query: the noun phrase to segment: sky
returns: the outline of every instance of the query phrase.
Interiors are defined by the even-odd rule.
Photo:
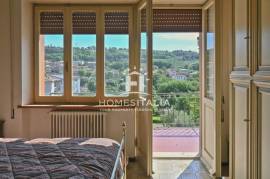
[[[198,52],[198,46],[197,37],[200,35],[197,33],[153,33],[153,49],[156,50],[166,50],[170,51],[177,50],[189,50]],[[105,35],[105,47],[109,47],[126,48],[128,47],[128,35]],[[95,35],[73,35],[73,39],[72,40],[74,45],[78,47],[84,47],[93,46],[95,45],[96,37]],[[45,40],[45,46],[50,45],[63,47],[63,35],[46,35]],[[142,35],[142,42],[145,42],[146,34]],[[140,43],[142,44],[142,48],[145,48],[145,43]]]

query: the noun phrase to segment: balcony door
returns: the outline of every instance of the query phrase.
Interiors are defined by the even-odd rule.
[[[218,10],[218,6],[219,0],[212,0],[207,3],[203,8],[203,22],[202,45],[202,63],[201,70],[202,74],[201,81],[202,86],[201,91],[201,131],[202,141],[201,158],[211,174],[216,176],[220,176],[221,164],[220,160],[221,148],[221,101],[220,76],[220,64],[218,55],[217,51],[218,47],[218,35],[216,22],[218,22],[217,16]]]
[[[138,161],[145,173],[149,176],[152,174],[152,106],[148,104],[152,103],[152,80],[148,80],[152,78],[152,0],[141,0],[138,4],[136,13],[137,23],[135,43],[137,44],[138,53],[136,53],[136,61],[131,65],[135,68],[132,69],[131,76],[132,81],[136,81],[131,88],[134,88],[135,94],[134,94],[140,102],[140,104],[137,109],[136,128],[137,137],[136,142],[136,154]]]

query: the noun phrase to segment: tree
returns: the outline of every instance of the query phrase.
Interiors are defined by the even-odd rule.
[[[199,62],[194,63],[190,64],[189,68],[190,70],[199,71]]]
[[[192,89],[191,88],[190,84],[186,81],[179,81],[172,80],[165,82],[159,85],[158,89],[158,93],[175,93],[188,92]]]
[[[173,65],[167,61],[162,61],[158,60],[160,61],[154,61],[154,65],[158,67],[158,68],[167,69],[171,67]]]
[[[165,82],[169,80],[167,76],[162,72],[164,71],[158,70],[154,72],[153,79],[153,83],[154,89],[159,89],[157,88],[161,85],[160,84]]]
[[[87,84],[88,90],[92,92],[92,91],[96,91],[96,85],[94,81],[90,80],[89,82],[88,80],[88,86]]]
[[[84,85],[88,84],[88,78],[86,77],[80,77],[80,85],[82,86],[86,86]]]
[[[80,77],[86,76],[86,71],[82,69],[80,69],[79,72],[78,72]]]
[[[187,112],[189,115],[190,109],[190,105],[188,100],[187,97],[179,97],[176,99],[176,103],[175,106],[176,110],[181,111]]]

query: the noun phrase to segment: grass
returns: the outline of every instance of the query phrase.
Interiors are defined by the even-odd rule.
[[[173,121],[167,121],[167,122],[162,120],[161,116],[157,115],[153,115],[152,118],[153,124],[160,124],[165,122],[166,124],[176,126],[186,126],[190,127],[195,125],[195,126],[199,124],[194,123],[193,118],[192,120],[192,116],[187,114],[182,111],[178,113],[175,113],[175,117]]]
[[[154,124],[162,123],[160,116],[153,116],[152,119]]]

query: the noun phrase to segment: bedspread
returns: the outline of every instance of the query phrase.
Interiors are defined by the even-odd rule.
[[[82,178],[97,179],[110,179],[120,145],[113,140],[104,138],[65,138],[45,139],[41,138],[27,141],[23,139],[3,138],[0,141],[0,178],[38,178],[42,179],[53,178],[67,178],[78,179]],[[121,178],[123,171],[122,163],[120,161],[117,172],[117,178]]]

